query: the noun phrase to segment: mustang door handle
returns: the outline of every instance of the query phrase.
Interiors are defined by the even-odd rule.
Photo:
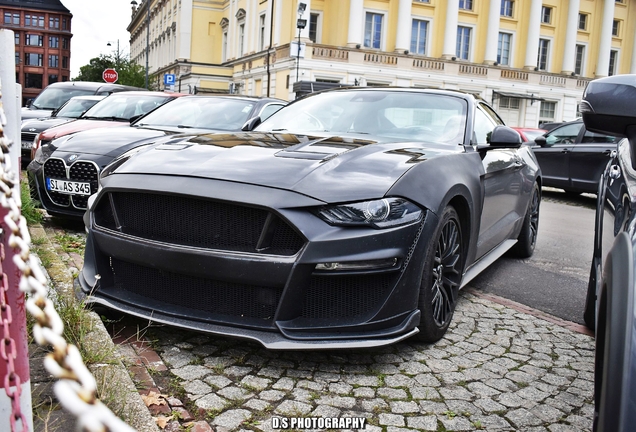
[[[609,177],[612,179],[616,179],[620,177],[621,173],[620,167],[617,165],[612,165],[609,170]]]

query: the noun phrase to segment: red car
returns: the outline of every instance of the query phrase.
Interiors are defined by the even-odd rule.
[[[534,142],[535,138],[542,135],[548,131],[544,129],[535,128],[519,127],[512,127],[512,129],[516,130],[521,136],[523,142]]]
[[[31,152],[31,158],[35,158],[35,153],[40,146],[49,142],[56,138],[81,131],[97,128],[129,126],[131,122],[169,101],[184,95],[179,93],[172,93],[141,91],[128,91],[111,94],[96,104],[76,120],[49,128],[38,134],[34,140]]]

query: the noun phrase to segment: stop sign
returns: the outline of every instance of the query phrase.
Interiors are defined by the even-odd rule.
[[[116,70],[112,68],[108,68],[103,71],[102,76],[105,82],[110,83],[115,83],[118,79],[118,74]]]

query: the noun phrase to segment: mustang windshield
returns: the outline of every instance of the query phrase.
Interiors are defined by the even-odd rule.
[[[255,130],[272,132],[281,131],[296,133],[368,134],[374,136],[420,140],[431,142],[456,145],[463,142],[466,126],[467,103],[464,99],[448,95],[431,94],[420,92],[381,91],[358,90],[360,91],[335,91],[308,97],[293,104],[287,109],[283,109],[258,126]]]

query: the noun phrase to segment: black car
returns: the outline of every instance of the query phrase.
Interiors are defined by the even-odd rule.
[[[510,248],[522,257],[533,254],[538,228],[541,178],[539,167],[529,146],[523,146],[519,134],[507,126],[486,102],[467,93],[426,89],[373,88],[347,88],[313,94],[289,104],[249,133],[179,135],[115,160],[101,172],[99,192],[91,198],[84,218],[88,234],[83,269],[77,282],[88,301],[159,322],[212,333],[255,340],[272,349],[327,349],[387,345],[413,336],[427,342],[439,340],[447,330],[457,302],[459,289]]]
[[[86,209],[88,197],[97,191],[97,178],[101,169],[123,153],[142,145],[154,142],[163,137],[188,131],[208,132],[213,131],[239,131],[249,119],[265,119],[288,103],[279,99],[221,95],[194,95],[181,97],[157,108],[149,114],[126,127],[105,129],[98,128],[65,135],[44,145],[36,151],[34,160],[27,167],[32,198],[38,201],[53,216],[81,219]]]
[[[610,135],[595,133],[587,129],[581,120],[565,123],[551,130],[542,136],[535,139],[537,146],[532,148],[541,168],[543,179],[543,186],[557,187],[572,193],[596,193],[598,188],[598,181],[607,164],[612,151],[616,150],[618,138]]]
[[[619,75],[592,81],[587,88],[580,106],[586,128],[601,134],[612,134],[622,138],[601,177],[597,200],[594,252],[584,317],[587,325],[596,330],[595,399],[594,430],[598,432],[626,432],[634,430],[636,419],[636,214],[636,75]]]
[[[50,116],[52,112],[60,107],[72,97],[84,95],[108,95],[115,92],[140,90],[138,91],[142,91],[146,89],[125,85],[100,82],[70,81],[52,83],[47,86],[34,100],[30,101],[27,107],[23,107],[21,111],[21,117],[22,121]]]
[[[46,117],[23,121],[21,125],[21,155],[23,164],[28,164],[31,160],[31,150],[34,144],[34,140],[39,133],[51,127],[71,121],[78,118],[99,101],[106,97],[106,95],[91,95],[87,96],[77,96],[73,97],[66,102],[59,108],[53,111],[49,117]]]

